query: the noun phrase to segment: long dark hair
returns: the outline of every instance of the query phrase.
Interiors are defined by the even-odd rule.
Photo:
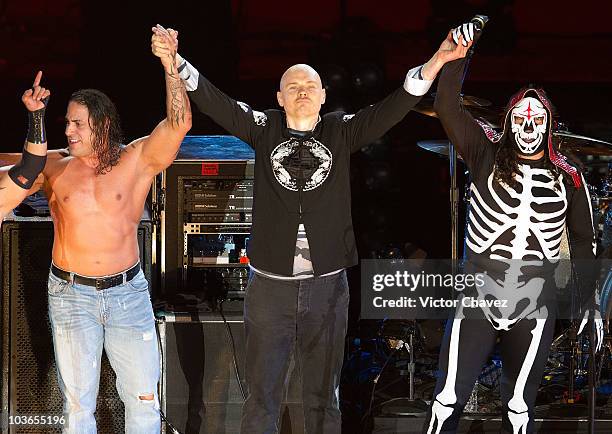
[[[92,131],[92,144],[94,153],[98,161],[98,165],[96,169],[96,175],[101,175],[109,172],[118,163],[121,151],[121,144],[123,140],[123,134],[121,128],[118,114],[115,106],[108,96],[99,90],[93,89],[82,89],[73,93],[69,100],[83,105],[87,107],[89,112],[89,124]]]

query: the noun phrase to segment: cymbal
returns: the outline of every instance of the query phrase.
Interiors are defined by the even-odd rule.
[[[449,154],[449,148],[450,142],[447,140],[423,140],[417,142],[417,146],[427,151],[435,153],[444,158],[448,158]],[[462,160],[461,156],[458,153],[457,156],[458,160]]]
[[[566,152],[579,156],[612,156],[612,143],[598,139],[580,135],[566,131],[557,131],[552,134],[558,139],[559,147],[559,151]],[[417,142],[417,145],[424,150],[435,153],[443,157],[448,157],[448,152],[449,140],[423,140]],[[601,164],[608,164],[608,161],[602,161]],[[598,162],[590,162],[589,165]]]
[[[605,141],[572,133],[568,131],[554,131],[553,136],[558,138],[558,146],[560,151],[567,151],[578,156],[584,156],[588,155],[597,156],[612,156],[612,143]]]
[[[462,104],[466,106],[481,107],[487,107],[492,106],[492,105],[491,101],[479,97],[467,95],[462,95]]]
[[[493,128],[499,128],[499,123],[502,116],[502,109],[492,106],[492,103],[486,99],[467,95],[462,95],[462,103],[471,114],[476,118],[480,119]],[[424,115],[437,118],[438,116],[434,108],[435,94],[432,96],[423,97],[413,110]]]

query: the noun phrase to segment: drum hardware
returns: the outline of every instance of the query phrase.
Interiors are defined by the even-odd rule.
[[[480,120],[492,128],[499,128],[499,122],[503,114],[503,109],[493,106],[491,102],[483,98],[473,96],[463,95],[461,97],[461,103],[472,115],[474,117]],[[437,118],[438,116],[434,108],[435,96],[434,92],[429,96],[423,97],[413,110],[424,115]]]
[[[596,383],[599,383],[601,379],[601,374],[604,365],[607,360],[612,360],[612,337],[608,335],[604,337],[604,341],[602,347],[601,353],[599,356],[599,363],[597,367]]]
[[[457,160],[462,161],[453,144],[446,140],[441,141],[435,140],[428,140],[417,143],[421,148],[442,155],[448,156],[450,173],[451,239],[451,258],[453,261],[453,273],[456,273],[456,263],[459,258],[459,191],[457,187]],[[474,118],[479,120],[486,124],[492,128],[499,128],[499,122],[503,115],[503,109],[497,108],[492,106],[491,102],[482,98],[466,95],[461,95],[461,104],[471,113]],[[435,97],[424,97],[412,110],[425,115],[433,117],[439,117],[434,108]],[[464,73],[464,79],[469,63],[469,61]]]
[[[384,321],[379,334],[387,339],[392,346],[393,350],[389,356],[389,360],[394,357],[399,351],[404,350],[408,352],[409,358],[406,371],[402,371],[400,375],[409,375],[409,396],[390,399],[384,402],[380,406],[380,413],[385,415],[400,416],[424,417],[428,407],[427,403],[421,399],[415,399],[414,393],[415,375],[415,342],[417,335],[418,327],[416,321]],[[377,379],[382,375],[383,370],[377,375]],[[374,389],[371,396],[374,397]]]
[[[567,375],[567,388],[558,382],[547,384],[544,388],[558,387],[558,393],[563,391],[562,402],[537,407],[536,413],[541,417],[589,417],[594,418],[595,412],[595,397],[596,385],[600,383],[603,366],[609,359],[612,352],[612,337],[605,336],[601,354],[595,355],[591,344],[595,339],[591,321],[584,333],[589,333],[588,342],[577,335],[579,321],[574,321],[571,326],[566,329],[554,339],[551,345],[551,351],[545,377],[549,379],[556,377]],[[557,356],[563,353],[570,353],[569,366]],[[578,403],[584,399],[588,399],[588,405]],[[581,377],[582,381],[576,381]]]
[[[612,161],[608,165],[608,172],[602,184],[601,190],[602,196],[597,197],[597,203],[602,213],[602,230],[600,243],[602,250],[612,247],[612,171]]]
[[[558,138],[559,150],[563,152],[567,152],[579,156],[612,156],[612,143],[593,138],[587,137],[564,131],[557,131],[552,134]],[[448,159],[450,142],[447,140],[423,140],[417,142],[417,146],[427,151],[435,153]],[[612,181],[607,188],[610,192],[607,196],[612,195]],[[604,162],[609,165],[612,163]],[[460,155],[458,158],[461,159]]]
[[[574,394],[575,382],[576,366],[577,358],[580,353],[579,340],[578,342],[576,323],[574,322],[569,330],[569,343],[571,350],[570,363],[569,376],[568,399],[567,404],[574,404]]]
[[[595,156],[599,157],[606,156],[612,156],[612,143],[598,139],[580,135],[567,131],[554,131],[553,136],[557,138],[559,150],[563,153],[568,152],[577,156]]]
[[[610,319],[612,308],[612,270],[610,270],[601,278],[600,297],[599,304],[604,322],[607,325]],[[610,262],[604,258],[610,257],[612,260],[612,248],[609,248],[600,254],[600,258],[608,263]]]
[[[417,142],[417,146],[427,151],[432,152],[444,158],[448,158],[449,155],[450,143],[448,140],[423,140]],[[459,156],[456,157],[461,161],[463,159]]]

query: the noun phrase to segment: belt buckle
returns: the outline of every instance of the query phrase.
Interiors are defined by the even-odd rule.
[[[96,290],[101,290],[104,288],[101,288],[102,280],[103,279],[96,279],[95,282],[95,286]]]

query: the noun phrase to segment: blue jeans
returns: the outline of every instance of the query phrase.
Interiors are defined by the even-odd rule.
[[[117,377],[117,390],[125,406],[125,432],[129,434],[148,434],[160,432],[160,418],[157,385],[159,378],[159,358],[154,317],[148,290],[148,283],[141,270],[130,282],[99,291],[93,287],[67,282],[50,273],[48,281],[48,300],[59,386],[63,395],[66,424],[63,433],[96,434],[96,422],[94,416],[99,383],[102,349],[104,348]]]

